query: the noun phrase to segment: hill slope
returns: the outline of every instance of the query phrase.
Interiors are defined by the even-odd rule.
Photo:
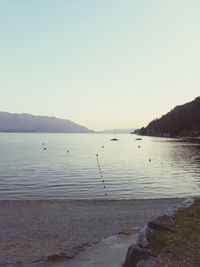
[[[148,126],[144,128],[144,127],[139,130],[139,134],[143,135],[160,136],[165,136],[174,137],[178,136],[187,137],[193,137],[200,136],[200,97],[197,97],[196,99],[191,102],[176,107],[168,113],[164,115],[159,119],[154,120],[148,124]]]
[[[54,117],[42,116],[36,116],[28,114],[16,114],[5,112],[0,112],[0,132],[35,132],[42,133],[40,132],[53,133],[85,133],[94,132],[87,128],[77,124],[69,120],[59,119]]]

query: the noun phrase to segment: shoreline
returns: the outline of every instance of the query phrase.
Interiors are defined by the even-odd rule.
[[[81,244],[97,242],[112,235],[117,235],[123,228],[138,227],[142,227],[150,220],[169,211],[182,202],[183,198],[163,198],[161,199],[117,199],[113,200],[107,199],[54,199],[32,200],[0,200],[0,262],[18,262],[16,261],[30,262],[70,249]]]
[[[126,197],[128,198],[122,197],[117,197],[119,198],[113,197],[115,198],[108,197],[102,196],[104,197],[99,197],[93,198],[95,197],[87,198],[57,198],[59,197],[54,198],[48,197],[50,198],[33,198],[27,197],[29,198],[4,199],[0,199],[0,204],[3,202],[9,202],[7,203],[18,202],[101,202],[101,201],[105,202],[114,201],[112,202],[119,201],[143,201],[160,200],[164,200],[181,199],[185,199],[190,197],[192,198],[196,198],[199,196],[197,195],[192,195],[188,194],[186,195],[182,195],[174,197],[175,196],[166,196],[160,197],[160,196],[152,198],[148,197],[144,198],[138,198]]]

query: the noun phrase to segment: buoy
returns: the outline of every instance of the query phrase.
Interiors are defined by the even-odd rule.
[[[102,150],[104,147],[105,146],[102,146]]]
[[[67,150],[67,153],[69,153],[69,150]]]
[[[149,159],[149,162],[151,162],[151,159]]]
[[[98,153],[96,155],[96,159],[98,167],[100,178],[101,176],[102,185],[105,191],[106,188],[106,185],[103,178],[102,169],[99,162]],[[105,194],[105,196],[109,195],[106,193],[108,192],[103,193]],[[102,148],[104,147],[103,145]]]
[[[46,150],[45,146],[43,149],[44,150]]]

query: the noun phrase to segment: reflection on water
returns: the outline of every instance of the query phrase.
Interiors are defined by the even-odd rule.
[[[120,142],[110,142],[111,135],[107,134],[10,134],[2,133],[0,136],[0,199],[41,198],[98,198],[105,197],[105,192],[109,193],[106,197],[111,198],[153,198],[195,195],[199,195],[200,191],[200,145],[191,143],[177,142],[173,139],[168,139],[148,137],[142,137],[142,140],[136,140],[136,136],[123,134],[119,136]],[[96,157],[97,152],[101,170],[97,165]]]

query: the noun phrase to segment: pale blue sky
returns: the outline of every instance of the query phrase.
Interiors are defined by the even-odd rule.
[[[19,113],[28,113],[55,116],[72,120],[93,129],[141,127],[153,119],[167,112],[176,105],[184,103],[200,95],[200,0],[68,0],[0,0],[0,97],[0,110]]]

